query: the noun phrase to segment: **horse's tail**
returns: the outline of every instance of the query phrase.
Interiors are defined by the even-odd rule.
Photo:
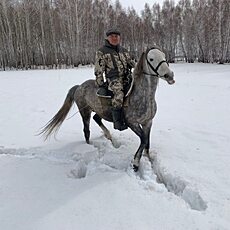
[[[79,85],[76,85],[70,89],[62,106],[53,118],[44,126],[39,134],[40,135],[44,136],[44,138],[46,141],[48,137],[53,134],[56,134],[60,128],[60,127],[65,119],[74,102],[74,94]]]

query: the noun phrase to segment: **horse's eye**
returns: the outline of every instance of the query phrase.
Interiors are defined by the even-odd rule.
[[[150,61],[153,61],[153,58],[150,58]]]

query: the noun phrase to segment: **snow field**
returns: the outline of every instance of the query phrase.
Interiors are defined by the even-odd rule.
[[[79,229],[168,229],[217,229],[224,230],[230,229],[229,162],[229,131],[230,65],[175,64],[171,66],[175,73],[176,85],[170,86],[161,80],[157,92],[158,111],[153,123],[151,135],[151,162],[145,155],[141,161],[139,173],[133,173],[130,163],[139,144],[139,140],[131,130],[119,132],[112,129],[112,124],[105,122],[113,137],[113,144],[104,138],[99,128],[92,120],[90,146],[84,142],[81,119],[76,107],[72,108],[68,117],[74,116],[64,122],[57,137],[46,142],[36,135],[41,127],[55,114],[62,104],[69,88],[93,77],[93,69],[86,67],[70,70],[22,71],[0,72],[0,79],[0,228],[6,230]]]

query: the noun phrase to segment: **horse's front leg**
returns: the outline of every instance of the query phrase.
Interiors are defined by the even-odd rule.
[[[152,120],[149,121],[149,122],[143,125],[142,124],[143,131],[145,135],[146,145],[145,144],[144,154],[150,159],[149,151],[150,145],[150,135],[152,124]]]
[[[140,142],[141,142],[139,147],[136,153],[135,154],[134,159],[132,161],[133,169],[135,172],[138,171],[139,166],[141,157],[142,155],[143,150],[146,148],[146,144],[147,142],[145,134],[143,130],[139,124],[135,125],[129,124],[129,126],[132,130],[133,131],[139,136],[140,140]]]

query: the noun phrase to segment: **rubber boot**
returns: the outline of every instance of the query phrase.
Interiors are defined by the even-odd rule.
[[[123,113],[122,111],[122,107],[121,109],[117,109],[113,108],[112,110],[112,114],[114,125],[114,129],[117,129],[121,131],[126,129],[128,128],[124,121]]]

